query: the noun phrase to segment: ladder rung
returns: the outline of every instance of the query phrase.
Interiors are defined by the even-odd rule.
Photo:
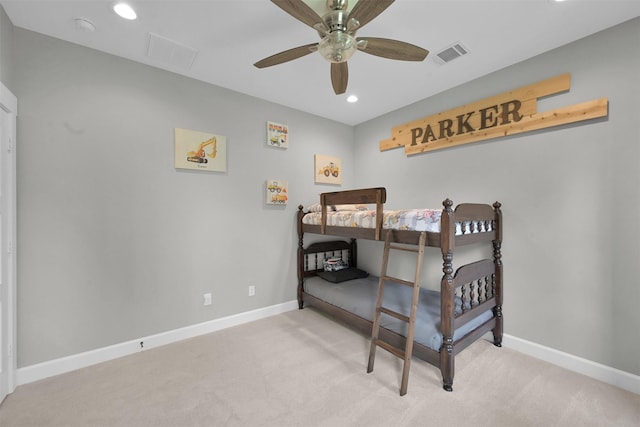
[[[410,322],[410,318],[407,316],[395,311],[388,309],[384,307],[380,307],[379,311],[383,313],[391,316],[400,320],[404,321],[408,323]]]
[[[376,345],[377,345],[388,351],[398,357],[404,359],[405,357],[405,352],[397,348],[386,342],[379,339],[375,340]]]
[[[390,244],[389,249],[399,250],[417,253],[421,250],[420,249],[419,247],[409,247],[403,246],[391,245]]]
[[[389,276],[384,276],[383,279],[385,280],[389,280],[406,286],[413,287],[414,287],[414,282],[412,282],[405,280]]]

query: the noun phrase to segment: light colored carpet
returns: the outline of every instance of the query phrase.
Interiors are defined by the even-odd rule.
[[[442,390],[439,370],[417,359],[413,359],[407,396],[398,396],[402,361],[382,350],[378,349],[374,373],[366,374],[369,339],[311,309],[291,312],[126,357],[19,387],[0,407],[1,427],[27,426],[432,426],[640,426],[640,396],[594,380],[505,348],[497,348],[487,341],[476,342],[457,357],[453,393]]]

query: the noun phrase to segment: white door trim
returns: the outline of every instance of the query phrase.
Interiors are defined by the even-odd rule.
[[[2,240],[1,244],[2,250],[9,254],[7,258],[7,265],[3,265],[2,269],[6,271],[6,293],[3,299],[3,311],[4,321],[0,322],[6,330],[6,340],[1,340],[2,361],[7,361],[2,368],[3,373],[0,377],[0,402],[4,399],[4,393],[12,393],[17,385],[15,380],[17,367],[16,350],[16,338],[17,334],[16,325],[17,254],[16,247],[17,238],[16,187],[16,132],[17,98],[0,81],[0,109],[6,121],[2,131],[6,132],[1,140],[4,160],[2,166],[2,178],[4,207]]]

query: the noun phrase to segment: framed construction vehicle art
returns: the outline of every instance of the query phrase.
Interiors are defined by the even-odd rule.
[[[315,183],[332,184],[342,185],[342,162],[340,158],[316,154],[315,157]]]
[[[288,202],[288,183],[286,180],[274,179],[267,179],[266,182],[266,186],[265,203],[273,205],[286,205]]]
[[[288,149],[289,139],[289,130],[287,125],[268,121],[267,124],[267,146]]]
[[[179,128],[175,128],[175,148],[174,167],[177,169],[184,169],[219,172],[226,172],[227,166],[226,140],[225,136],[184,129]]]

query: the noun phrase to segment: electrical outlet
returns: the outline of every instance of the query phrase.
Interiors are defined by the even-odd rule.
[[[254,296],[255,294],[255,286],[251,285],[249,286],[248,295],[250,296]]]
[[[203,305],[206,306],[211,305],[212,303],[212,294],[210,293],[205,293],[203,296]]]

